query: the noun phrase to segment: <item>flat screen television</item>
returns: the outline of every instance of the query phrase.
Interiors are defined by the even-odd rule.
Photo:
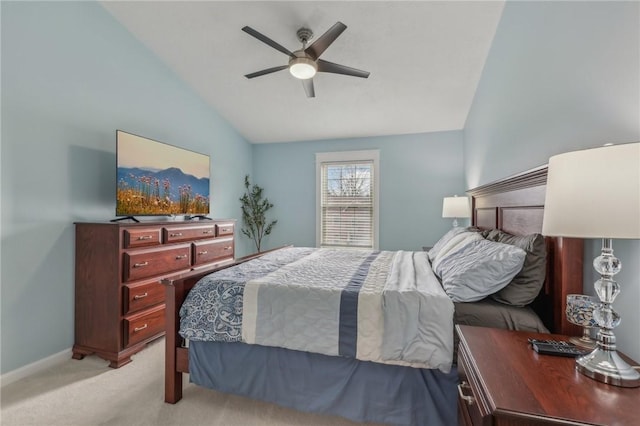
[[[202,217],[210,213],[210,156],[122,131],[116,130],[117,186],[116,216],[125,216],[135,220],[135,216],[165,216],[180,215]]]

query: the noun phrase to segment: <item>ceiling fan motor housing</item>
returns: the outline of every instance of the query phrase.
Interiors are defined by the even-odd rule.
[[[317,71],[318,66],[315,60],[308,54],[304,50],[308,42],[313,36],[313,32],[308,28],[302,27],[297,30],[297,36],[299,40],[303,45],[302,49],[293,52],[294,57],[290,59],[288,64],[290,73],[295,77],[304,80],[313,78]]]
[[[311,29],[303,27],[301,27],[301,28],[297,30],[297,36],[300,42],[302,42],[304,46],[308,41],[312,39],[313,35],[313,33]]]

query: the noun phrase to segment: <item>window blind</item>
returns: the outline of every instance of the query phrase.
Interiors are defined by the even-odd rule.
[[[321,170],[321,247],[349,247],[374,248],[374,236],[373,232],[374,224],[374,162],[368,161],[338,162],[322,162]]]

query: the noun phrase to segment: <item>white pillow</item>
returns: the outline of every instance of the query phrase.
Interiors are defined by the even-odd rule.
[[[524,250],[514,246],[482,239],[472,241],[460,248],[452,251],[440,261],[437,267],[434,271],[441,279],[444,290],[454,302],[471,302],[480,300],[500,290],[510,283],[513,278],[522,268],[526,255]]]
[[[436,256],[444,245],[452,238],[461,233],[466,232],[470,232],[466,228],[460,227],[454,227],[444,234],[428,252],[429,261],[433,262]]]
[[[480,233],[471,231],[467,231],[458,234],[454,236],[445,243],[432,261],[432,268],[434,271],[438,270],[438,266],[442,260],[452,253],[462,248],[472,241],[480,240],[484,239]],[[442,277],[436,273],[436,274],[440,279]]]

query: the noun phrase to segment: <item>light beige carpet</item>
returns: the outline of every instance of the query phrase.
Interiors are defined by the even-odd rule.
[[[110,369],[107,362],[95,356],[87,357],[83,360],[69,360],[51,369],[3,387],[1,391],[0,422],[3,426],[72,426],[98,425],[154,426],[169,425],[207,425],[270,426],[281,425],[352,426],[358,424],[339,417],[309,414],[242,397],[225,394],[185,383],[183,399],[174,405],[164,403],[164,340],[160,339],[132,357],[133,362],[118,369]]]

